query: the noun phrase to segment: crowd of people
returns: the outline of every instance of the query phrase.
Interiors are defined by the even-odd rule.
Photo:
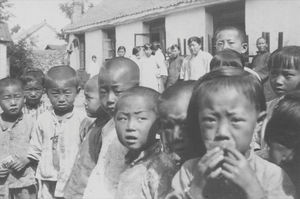
[[[69,66],[64,65],[51,67],[46,74],[35,68],[27,68],[19,79],[5,78],[0,80],[0,106],[2,110],[0,121],[1,132],[0,137],[0,198],[7,199],[135,199],[205,199],[263,199],[267,198],[284,199],[296,199],[300,188],[300,163],[299,159],[300,135],[300,47],[296,46],[286,46],[269,54],[265,38],[257,39],[258,53],[250,64],[246,64],[242,54],[248,50],[244,32],[235,27],[224,27],[215,32],[217,54],[213,56],[201,50],[202,43],[198,37],[189,37],[188,44],[191,54],[184,58],[180,56],[180,47],[175,44],[169,48],[169,57],[167,63],[158,43],[144,45],[133,49],[131,59],[124,57],[127,48],[121,46],[118,50],[119,57],[105,61],[99,69],[99,73],[91,77],[84,86],[85,105],[85,114],[75,107],[74,102],[80,90],[78,78],[75,70]],[[277,96],[272,100],[266,102],[265,93],[266,88],[272,89]],[[264,86],[269,81],[270,87]]]

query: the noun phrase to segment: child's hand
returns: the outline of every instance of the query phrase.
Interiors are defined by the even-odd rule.
[[[228,156],[225,156],[224,161],[221,172],[223,176],[233,182],[239,186],[247,193],[248,197],[248,199],[256,198],[257,199],[264,198],[264,193],[262,188],[256,177],[254,172],[251,168],[248,162],[244,156],[237,150],[234,148],[226,148],[227,153],[228,151]]]
[[[6,168],[1,167],[0,170],[0,178],[4,178],[9,174],[9,170]]]
[[[15,160],[14,161],[11,166],[11,168],[18,172],[22,170],[30,161],[27,157],[22,157],[16,156]]]
[[[203,184],[199,182],[202,181],[202,182],[206,180],[206,178],[215,178],[221,174],[221,167],[216,168],[216,167],[220,162],[224,160],[224,154],[223,150],[219,147],[216,147],[206,153],[200,160],[197,165],[198,170],[198,174],[199,175],[195,176],[195,181],[201,184]]]

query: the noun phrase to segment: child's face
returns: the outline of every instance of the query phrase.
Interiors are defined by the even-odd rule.
[[[298,88],[298,87],[300,83],[300,71],[292,68],[290,69],[280,68],[276,68],[272,67],[270,71],[270,83],[273,90],[277,95],[277,96],[281,96],[285,94]]]
[[[231,49],[236,51],[240,53],[245,53],[247,50],[247,44],[243,42],[240,36],[239,35],[238,31],[234,30],[223,30],[218,33],[216,37],[216,48],[217,52],[221,51],[225,49]]]
[[[188,143],[185,130],[186,130],[186,120],[188,105],[189,100],[185,99],[170,100],[163,102],[160,106],[160,121],[162,133],[161,132],[162,138],[162,142],[166,151],[170,153],[175,153],[179,157],[184,159],[187,154]]]
[[[10,85],[7,87],[3,88],[2,92],[0,94],[1,99],[0,100],[0,105],[3,111],[3,113],[7,115],[8,116],[13,117],[17,116],[21,114],[25,99],[24,98],[24,94],[22,88],[18,85]]]
[[[192,41],[189,45],[189,49],[192,55],[197,55],[201,48],[201,45],[194,41]]]
[[[284,166],[284,165],[292,160],[294,156],[294,152],[293,150],[286,147],[278,143],[272,142],[269,147],[270,147],[269,151],[270,161],[280,166]]]
[[[96,88],[92,88],[91,89],[92,85],[87,85],[84,90],[85,99],[85,103],[84,104],[87,115],[87,116],[92,117],[97,117],[98,110],[101,104],[99,97],[99,94],[97,89]]]
[[[150,57],[152,54],[152,50],[149,48],[144,50],[146,57]]]
[[[124,57],[126,52],[125,51],[124,49],[121,49],[117,51],[118,56],[120,57]]]
[[[256,45],[259,52],[263,52],[267,50],[267,45],[265,39],[262,38],[258,40]]]
[[[58,81],[54,82],[50,82],[48,87],[47,92],[48,97],[51,103],[53,108],[58,115],[63,115],[72,111],[73,110],[74,102],[78,92],[78,88],[76,87],[72,81]]]
[[[253,133],[256,126],[262,113],[257,112],[254,104],[250,102],[246,96],[234,88],[223,88],[213,92],[206,92],[199,101],[199,109],[198,118],[201,131],[201,135],[207,149],[211,149],[211,146],[221,146],[219,147],[227,146],[234,147],[242,153],[245,154],[249,148]]]
[[[179,55],[180,51],[176,48],[175,48],[171,50],[170,56],[171,58],[175,58]]]
[[[118,73],[118,71],[114,71],[102,70],[102,75],[99,79],[99,96],[101,103],[102,107],[104,107],[111,116],[113,115],[116,103],[121,93],[128,89],[133,87],[136,86],[136,82],[132,81],[129,81],[127,77],[126,77],[122,74]]]
[[[149,103],[144,97],[140,96],[129,96],[125,98],[124,97],[120,103],[119,101],[118,109],[115,115],[115,123],[116,129],[120,142],[130,150],[143,150],[155,141],[155,133],[152,129],[153,125],[157,119],[157,115],[153,109],[153,103]]]
[[[26,100],[26,104],[31,105],[29,106],[34,106],[40,103],[40,101],[44,92],[44,89],[42,85],[37,81],[31,81],[26,84],[24,88],[24,92]]]

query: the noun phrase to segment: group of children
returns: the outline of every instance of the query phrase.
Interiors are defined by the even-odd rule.
[[[270,83],[277,96],[276,100],[266,103],[261,77],[254,71],[245,67],[241,54],[247,50],[243,33],[234,27],[228,27],[216,32],[216,44],[217,52],[210,62],[210,71],[197,80],[180,81],[171,85],[161,93],[151,88],[140,86],[141,74],[139,66],[131,59],[120,57],[106,61],[100,69],[99,74],[89,79],[84,88],[86,116],[74,106],[75,98],[80,91],[79,84],[75,70],[68,66],[57,66],[50,68],[45,77],[38,69],[30,69],[19,79],[4,78],[0,80],[0,104],[2,111],[0,121],[1,133],[0,145],[1,149],[0,182],[0,198],[29,199],[35,198],[48,199],[56,198],[75,199],[122,198],[126,199],[155,198],[181,199],[232,198],[262,199],[266,198],[291,199],[297,198],[297,191],[300,187],[299,133],[300,105],[300,93],[297,89],[300,82],[300,46],[287,46],[272,53],[268,63]],[[51,106],[47,106],[42,93],[46,93]]]

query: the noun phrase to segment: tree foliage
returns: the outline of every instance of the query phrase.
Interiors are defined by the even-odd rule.
[[[59,5],[59,9],[64,13],[65,17],[71,20],[72,19],[74,3],[74,0],[70,0],[70,1],[64,3],[60,3]],[[94,5],[94,4],[90,2],[88,1],[90,0],[85,0],[83,1],[82,1],[84,5],[83,6],[83,12],[85,12],[89,9],[95,6]]]
[[[10,76],[13,77],[19,77],[23,72],[24,68],[31,66],[32,62],[30,56],[32,52],[30,49],[29,45],[24,41],[17,42],[19,43],[10,42],[7,47],[7,55],[9,59],[10,69]],[[13,4],[9,3],[8,0],[0,0],[0,22],[7,22],[8,20],[12,15],[8,10],[8,8],[12,7]],[[11,29],[10,33],[13,34],[17,33],[19,31],[20,27],[18,24]]]
[[[72,18],[73,12],[73,8],[74,4],[72,0],[71,2],[61,3],[59,5],[60,10],[64,13],[65,17],[71,20]]]
[[[0,0],[0,22],[6,22],[12,14],[6,9],[9,8],[13,5],[7,1],[9,0]]]
[[[32,66],[33,61],[32,63],[31,55],[32,51],[31,51],[30,47],[25,40],[22,40],[17,43],[16,44],[12,42],[8,45],[7,52],[9,58],[10,66],[10,76],[15,78],[21,76],[25,68]]]

